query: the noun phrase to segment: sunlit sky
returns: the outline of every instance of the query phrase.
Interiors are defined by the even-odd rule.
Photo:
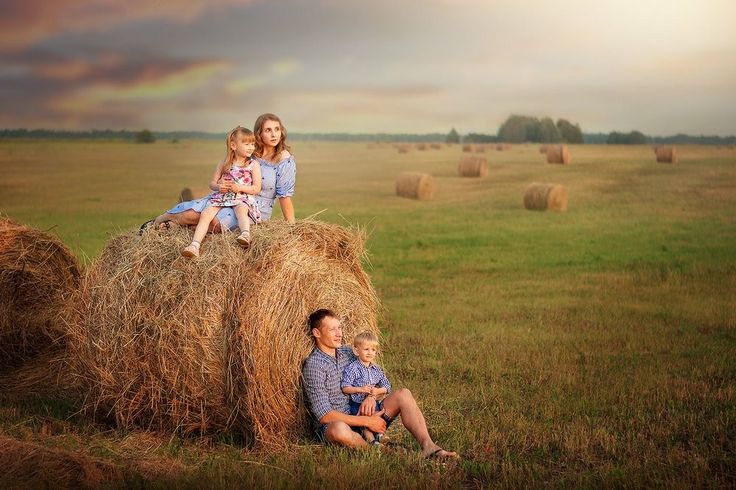
[[[285,0],[281,1],[203,0],[150,1],[146,0],[1,0],[0,25],[0,128],[15,128],[200,130],[222,132],[238,124],[251,126],[258,113],[275,112],[292,132],[447,132],[451,126],[462,132],[494,133],[509,114],[561,117],[580,123],[585,132],[638,129],[652,135],[689,134],[736,134],[736,1],[730,0],[499,0],[393,0]]]

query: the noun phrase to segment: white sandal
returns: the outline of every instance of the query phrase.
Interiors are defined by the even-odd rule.
[[[237,236],[236,240],[243,248],[247,249],[249,248],[251,243],[250,232],[246,230],[247,231],[242,231],[238,237]]]
[[[193,242],[182,250],[181,255],[188,258],[192,258],[199,257],[200,253],[200,243],[196,241],[191,241]]]

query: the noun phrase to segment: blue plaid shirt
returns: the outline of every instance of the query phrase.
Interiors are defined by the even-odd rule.
[[[349,396],[341,392],[340,382],[346,366],[355,360],[356,358],[350,347],[343,346],[336,349],[336,357],[332,357],[315,347],[303,364],[302,373],[306,399],[309,410],[318,424],[320,419],[330,411],[334,410],[348,414],[350,413]]]
[[[349,364],[345,369],[341,383],[341,388],[348,387],[362,387],[367,385],[387,389],[387,393],[391,393],[391,385],[381,368],[372,363],[366,368],[359,359]],[[350,395],[351,400],[355,403],[362,403],[366,396],[363,392]]]

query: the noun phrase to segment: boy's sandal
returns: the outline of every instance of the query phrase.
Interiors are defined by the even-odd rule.
[[[182,256],[189,258],[199,257],[200,253],[199,252],[199,246],[192,243],[183,249],[181,253]]]

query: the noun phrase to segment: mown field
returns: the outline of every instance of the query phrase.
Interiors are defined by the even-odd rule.
[[[656,164],[650,147],[573,146],[571,166],[546,165],[536,145],[517,145],[504,152],[488,151],[489,178],[464,180],[456,176],[459,146],[400,154],[389,145],[369,150],[366,144],[300,142],[293,145],[298,164],[297,194],[294,199],[298,219],[318,213],[321,220],[364,226],[369,232],[367,269],[382,301],[383,362],[395,387],[408,387],[420,401],[438,443],[460,452],[463,460],[445,465],[419,459],[416,443],[398,425],[389,432],[393,442],[383,451],[355,451],[319,446],[308,440],[286,448],[246,448],[229,435],[206,439],[121,430],[75,415],[77,406],[67,400],[3,398],[0,408],[0,435],[54,450],[61,458],[76,458],[90,469],[77,479],[109,486],[200,487],[442,487],[599,486],[732,487],[736,480],[736,149],[680,146],[678,165]],[[222,153],[221,142],[188,141],[147,145],[108,142],[0,141],[0,212],[16,220],[57,233],[85,262],[95,260],[109,235],[135,227],[172,205],[182,186],[204,186]],[[521,195],[532,181],[560,183],[569,190],[569,210],[563,213],[524,211]],[[421,202],[394,197],[394,183],[399,171],[431,172],[438,186],[434,200]],[[31,476],[50,483],[54,474],[19,462],[0,475],[2,487]]]

